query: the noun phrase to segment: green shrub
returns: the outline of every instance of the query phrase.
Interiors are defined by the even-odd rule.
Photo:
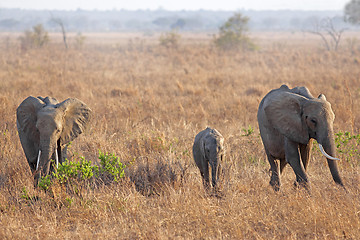
[[[117,157],[113,154],[105,153],[101,153],[103,152],[99,151],[99,156],[101,168],[100,166],[101,172],[101,173],[106,180],[110,177],[111,179],[112,180],[116,182],[125,175],[124,170],[126,167],[126,165],[122,163],[121,162],[118,157]]]
[[[22,49],[25,50],[29,48],[38,48],[42,47],[48,43],[49,41],[48,33],[41,24],[37,24],[39,25],[33,26],[32,32],[28,30],[24,32],[24,35],[19,37]]]
[[[337,150],[340,155],[341,158],[343,158],[352,165],[356,164],[359,165],[360,163],[359,158],[360,160],[360,134],[358,134],[354,135],[347,131],[343,132],[341,131],[335,134],[335,142]]]
[[[88,180],[92,178],[94,176],[98,176],[99,170],[98,166],[92,166],[92,165],[91,161],[87,161],[84,157],[80,157],[81,161],[77,162],[72,162],[68,160],[60,164],[59,165],[56,172],[53,173],[53,176],[61,183],[65,183],[69,181],[71,181],[71,179],[76,180]]]
[[[161,34],[161,35],[159,39],[160,43],[160,45],[165,47],[168,48],[173,49],[177,49],[179,46],[179,42],[181,37],[177,32],[173,31],[162,34]]]
[[[249,125],[247,129],[245,128],[242,129],[243,133],[244,132],[243,136],[249,136],[254,133],[254,129]]]
[[[214,39],[215,46],[222,50],[256,50],[257,47],[248,36],[248,25],[249,17],[244,16],[240,13],[236,13],[231,17],[219,28],[219,36]]]
[[[92,165],[91,161],[87,161],[84,157],[80,157],[79,161],[73,162],[67,159],[64,163],[59,164],[58,168],[53,173],[41,178],[39,182],[39,188],[45,191],[49,190],[55,183],[58,185],[64,185],[70,192],[81,196],[81,189],[87,188],[91,186],[96,186],[96,184],[105,183],[118,182],[125,175],[124,171],[126,167],[114,154],[105,153],[99,152],[100,166]]]
[[[51,177],[51,175],[47,175],[47,176],[42,177],[39,182],[38,184],[39,188],[45,191],[49,189],[53,183]]]

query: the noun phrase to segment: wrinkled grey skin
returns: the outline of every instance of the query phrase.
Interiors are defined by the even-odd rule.
[[[209,164],[211,168],[212,178],[212,186],[216,189],[216,185],[219,178],[220,170],[220,163],[224,157],[224,139],[220,133],[215,129],[208,128],[198,133],[195,138],[193,146],[193,155],[195,162],[200,170],[203,181],[204,186],[207,191],[210,187],[209,178]]]
[[[60,103],[54,98],[48,97],[44,98],[40,97],[37,98],[30,96],[21,103],[17,109],[17,126],[20,139],[23,149],[35,181],[34,180],[35,187],[40,178],[48,174],[51,168],[52,171],[54,166],[50,166],[51,159],[55,161],[55,150],[58,154],[59,163],[62,163],[66,157],[67,144],[84,131],[86,126],[90,119],[91,111],[84,103],[77,99],[70,98]],[[41,150],[38,169],[36,169],[39,150]]]
[[[290,90],[286,85],[282,85],[279,89],[275,89],[271,91],[264,97],[259,106],[257,117],[261,136],[267,157],[270,164],[272,173],[270,183],[276,192],[280,187],[280,175],[287,162],[292,167],[296,175],[296,180],[298,184],[309,190],[309,181],[306,173],[310,157],[310,151],[312,147],[312,139],[316,139],[318,143],[322,145],[326,153],[333,157],[336,155],[336,151],[334,138],[333,123],[335,116],[328,101],[324,95],[320,94],[318,98],[314,98],[306,87],[296,87]],[[336,160],[327,159],[328,165],[334,180],[339,185],[344,186],[338,171]],[[280,165],[276,160],[280,160]]]

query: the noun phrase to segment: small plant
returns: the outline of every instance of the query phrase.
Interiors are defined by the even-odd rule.
[[[33,203],[38,200],[39,200],[39,197],[35,196],[31,196],[26,188],[27,187],[23,187],[21,190],[21,194],[20,197],[22,200],[26,200],[24,201],[28,203]]]
[[[248,31],[248,27],[249,17],[244,16],[240,13],[236,13],[231,17],[219,28],[219,36],[214,39],[215,46],[223,50],[256,50],[257,46],[252,42],[247,33]]]
[[[254,129],[249,125],[247,129],[245,128],[244,128],[241,130],[245,133],[241,136],[250,136],[253,132],[254,134]]]
[[[40,188],[41,189],[45,191],[46,191],[51,187],[53,183],[51,177],[52,177],[51,175],[47,175],[47,176],[41,178],[38,184],[38,185]]]
[[[65,200],[67,204],[66,203],[67,207],[71,207],[72,204],[74,200],[72,198],[68,197],[66,197]]]
[[[25,187],[23,187],[21,191],[22,192],[21,197],[23,199],[27,200],[31,200],[31,197],[30,197],[28,192],[27,191]]]
[[[181,38],[179,34],[177,32],[173,31],[162,34],[161,35],[159,39],[160,43],[160,45],[170,49],[177,49],[179,45],[180,38]]]
[[[101,153],[103,152],[99,151],[99,156],[100,162],[101,168],[100,166],[101,172],[102,174],[106,176],[107,175],[112,177],[115,182],[119,181],[119,179],[124,177],[125,173],[124,172],[125,167],[126,169],[126,165],[122,163],[121,162],[118,157],[117,157],[113,154],[105,153]]]
[[[32,30],[33,31],[26,30],[28,31],[25,31],[23,36],[20,36],[21,48],[25,50],[29,48],[40,48],[47,44],[49,41],[48,33],[41,24],[37,24],[39,25],[34,26]]]

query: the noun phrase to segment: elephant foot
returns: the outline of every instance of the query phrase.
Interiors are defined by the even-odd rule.
[[[304,181],[294,181],[294,187],[296,190],[300,189],[304,189],[310,194],[311,194],[310,187],[309,183]]]
[[[269,184],[273,187],[274,191],[278,192],[280,189],[280,180],[278,178],[274,178],[272,177],[269,183],[271,183]]]

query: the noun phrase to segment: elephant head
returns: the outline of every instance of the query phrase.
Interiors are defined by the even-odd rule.
[[[84,103],[79,100],[74,98],[70,98],[60,103],[54,98],[49,97],[43,98],[39,97],[37,98],[30,96],[21,103],[17,109],[17,124],[20,140],[30,167],[34,177],[36,185],[40,177],[48,174],[50,169],[50,159],[55,160],[57,165],[63,158],[61,149],[66,149],[66,145],[84,131],[87,124],[89,122],[91,111]]]
[[[334,137],[333,123],[335,116],[331,108],[331,105],[323,94],[320,94],[318,98],[312,98],[311,93],[308,98],[290,91],[280,91],[264,102],[264,111],[267,118],[272,127],[292,142],[307,145],[310,139],[316,139],[319,145],[321,152],[325,155],[333,178],[335,182],[343,186],[343,183],[339,174],[336,162],[337,158],[335,158],[336,152]],[[292,166],[296,174],[298,169],[296,169]]]

